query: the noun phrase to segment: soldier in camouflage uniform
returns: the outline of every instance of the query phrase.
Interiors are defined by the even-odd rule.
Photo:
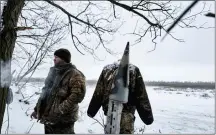
[[[42,93],[37,103],[33,113],[31,114],[31,118],[33,117],[37,119],[41,123],[45,125],[45,134],[75,134],[74,129],[74,125],[78,118],[78,112],[79,108],[78,103],[82,102],[84,98],[86,90],[85,80],[85,76],[75,66],[70,63],[71,56],[69,51],[65,49],[60,49],[54,52],[55,59],[54,60],[55,66],[51,67],[48,75],[45,81],[45,85],[42,90]]]
[[[129,92],[128,103],[124,104],[123,107],[121,118],[120,127],[120,134],[133,134],[134,132],[134,126],[135,118],[134,114],[136,109],[142,121],[147,125],[148,125],[152,124],[154,120],[151,107],[145,87],[145,85],[141,74],[139,70],[139,68],[134,65],[130,64],[129,69]],[[87,111],[87,115],[92,118],[94,117],[102,105],[103,112],[104,110],[104,115],[107,115],[108,107],[109,96],[114,79],[115,74],[117,70],[119,63],[113,63],[115,64],[110,64],[104,67],[97,83],[93,96],[91,100]]]

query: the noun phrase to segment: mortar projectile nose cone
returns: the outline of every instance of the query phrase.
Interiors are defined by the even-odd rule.
[[[124,51],[124,55],[129,55],[129,43],[128,41]]]

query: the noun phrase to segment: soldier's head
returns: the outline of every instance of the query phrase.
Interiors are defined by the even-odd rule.
[[[66,63],[70,63],[71,59],[71,55],[69,51],[69,50],[63,48],[56,50],[54,53],[54,64],[57,65]]]

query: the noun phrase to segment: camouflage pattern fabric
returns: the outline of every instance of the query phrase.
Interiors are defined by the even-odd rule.
[[[44,126],[45,134],[75,134],[74,129],[74,123],[67,123],[69,124],[60,123],[62,124],[50,125],[45,124]]]
[[[149,103],[148,95],[146,91],[144,82],[141,74],[139,70],[139,68],[134,65],[130,64],[129,69],[129,92],[128,103],[124,104],[122,112],[123,112],[121,123],[121,133],[129,133],[133,132],[133,127],[134,123],[132,119],[135,119],[134,115],[136,109],[138,113],[143,122],[147,125],[150,125],[154,121],[150,101]],[[104,67],[100,76],[97,82],[97,84],[93,95],[88,108],[87,113],[89,117],[94,117],[102,105],[102,107],[105,115],[107,115],[108,107],[109,96],[111,91],[111,87],[114,80],[114,76],[118,67],[118,64],[111,64]]]
[[[85,77],[80,71],[75,68],[74,68],[62,79],[60,84],[56,87],[56,89],[51,92],[49,96],[50,102],[49,102],[44,106],[40,106],[41,110],[43,107],[43,114],[39,114],[41,115],[41,120],[40,118],[41,123],[46,122],[53,123],[51,124],[66,123],[73,123],[77,121],[78,119],[78,112],[79,108],[78,104],[83,101],[86,92]],[[37,104],[35,108],[36,113],[37,111]],[[63,74],[58,74],[61,75]]]
[[[127,113],[123,112],[121,117],[120,128],[120,134],[133,134],[134,132],[134,128],[135,116],[131,113]]]
[[[134,126],[135,118],[133,114],[131,113],[122,113],[120,127],[121,127],[120,130],[120,134],[133,134],[134,132]]]

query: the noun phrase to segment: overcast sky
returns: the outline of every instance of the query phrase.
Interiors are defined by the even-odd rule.
[[[154,44],[149,39],[147,35],[143,42],[131,47],[130,54],[130,62],[135,65],[139,67],[145,81],[150,80],[177,81],[215,81],[215,70],[214,66],[215,58],[215,29],[181,29],[176,27],[173,31],[174,35],[179,38],[184,39],[184,43],[179,42],[168,36],[166,38],[163,42],[158,42],[156,50],[152,52],[146,53],[153,48]],[[102,69],[105,65],[112,63],[122,56],[122,52],[119,56],[114,56],[110,55],[103,50],[97,52],[98,56],[102,57],[102,58],[106,57],[104,61],[96,61],[92,56],[88,55],[82,55],[77,52],[73,46],[70,37],[63,42],[62,46],[56,48],[66,48],[70,50],[72,55],[72,63],[76,65],[85,75],[89,79],[98,79]],[[129,36],[125,37],[120,35],[118,35],[109,47],[110,48],[116,51],[121,52],[124,50],[125,46],[128,41],[131,43],[134,41]],[[53,60],[50,60],[48,63],[40,67],[40,68],[34,75],[34,77],[46,77],[50,66],[53,66]],[[214,26],[214,19],[203,16],[202,17],[198,17],[195,23],[200,24],[207,22],[206,26]],[[126,18],[127,22],[124,25],[120,32],[123,33],[129,28],[133,25],[134,20],[129,17]],[[202,3],[196,6],[195,12],[200,10]],[[214,12],[215,5],[214,2],[209,2],[212,4],[211,11]],[[129,16],[127,12],[125,16]],[[187,2],[188,4],[191,2]]]

